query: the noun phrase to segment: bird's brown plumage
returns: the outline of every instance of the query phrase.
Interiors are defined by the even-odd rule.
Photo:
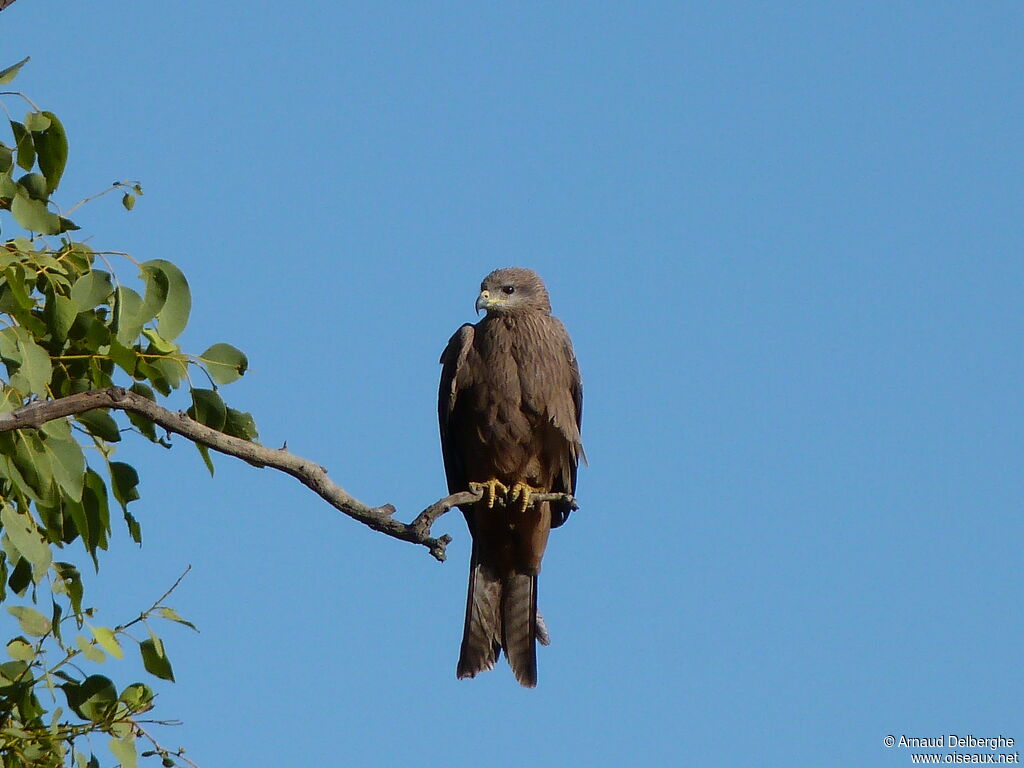
[[[547,291],[537,274],[521,267],[493,271],[483,280],[476,308],[487,308],[487,315],[475,325],[465,324],[453,335],[441,357],[442,369],[439,393],[439,419],[442,449],[449,490],[452,494],[495,479],[508,488],[520,483],[545,492],[575,493],[578,460],[585,460],[581,438],[582,385],[571,341],[562,323],[551,315]],[[531,687],[536,684],[536,641],[546,642],[547,634],[537,615],[537,579],[550,528],[563,524],[570,511],[568,504],[544,502],[530,505],[524,510],[511,499],[501,499],[490,507],[486,499],[463,508],[473,540],[465,625],[457,675],[468,678],[493,667],[502,648],[520,684]]]

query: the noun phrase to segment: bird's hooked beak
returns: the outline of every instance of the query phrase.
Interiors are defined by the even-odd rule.
[[[478,314],[482,310],[487,310],[493,303],[488,290],[482,290],[477,299],[475,304],[475,308]]]

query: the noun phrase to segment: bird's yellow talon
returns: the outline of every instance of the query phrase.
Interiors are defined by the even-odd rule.
[[[542,492],[542,489],[534,488],[524,483],[515,483],[507,497],[509,501],[514,502],[518,500],[519,509],[521,513],[525,513],[532,503],[532,498],[533,494]]]
[[[483,500],[486,500],[488,509],[492,509],[500,490],[500,495],[507,498],[509,488],[495,478],[482,483],[470,482],[469,487],[470,491],[483,494]]]

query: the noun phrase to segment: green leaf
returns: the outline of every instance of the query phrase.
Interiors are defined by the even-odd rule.
[[[125,509],[123,515],[131,537],[134,542],[141,545],[142,541],[141,526],[133,515]]]
[[[122,692],[119,698],[133,713],[138,713],[147,711],[152,708],[155,695],[150,687],[142,683],[134,683],[127,686]]]
[[[42,502],[36,502],[36,508],[41,524],[39,528],[49,545],[65,541],[65,536],[72,532],[65,532],[63,508],[62,503],[64,496],[58,493],[52,501]]]
[[[11,379],[11,385],[26,394],[31,393],[43,397],[47,397],[47,388],[52,378],[52,367],[49,354],[25,334],[18,337],[16,346],[21,359],[21,364],[16,374]]]
[[[131,346],[140,334],[143,325],[148,318],[144,316],[143,303],[142,297],[132,289],[121,286],[115,289],[114,314],[117,340],[124,346]]]
[[[140,311],[146,322],[156,317],[163,307],[166,301],[169,289],[168,278],[164,271],[144,264],[140,266],[140,276],[145,282],[146,288],[142,307]]]
[[[44,440],[50,440],[67,441],[73,439],[72,426],[69,419],[65,418],[59,418],[47,422],[41,426],[39,430]]]
[[[102,650],[96,647],[83,635],[77,635],[75,643],[76,645],[86,659],[95,663],[105,663],[106,657]]]
[[[110,529],[109,510],[106,485],[101,477],[93,469],[87,469],[82,499],[87,521],[86,525],[78,525],[86,544],[86,548],[95,559],[96,548],[106,549]]]
[[[155,330],[148,328],[144,328],[142,334],[149,342],[149,347],[146,353],[154,353],[164,355],[174,355],[180,353],[180,347],[176,344],[164,340]]]
[[[227,416],[227,409],[225,404],[218,393],[213,390],[196,388],[191,390],[193,405],[187,410],[187,415],[200,423],[222,432]]]
[[[90,270],[95,259],[95,253],[87,244],[79,242],[66,243],[63,252],[65,261],[79,274],[84,274]]]
[[[117,442],[121,440],[120,430],[115,420],[106,409],[98,409],[79,414],[73,417],[88,430],[90,434],[109,442]]]
[[[239,411],[229,407],[227,410],[227,417],[223,431],[227,434],[247,440],[252,441],[258,437],[258,433],[256,425],[251,413]]]
[[[29,196],[33,199],[45,202],[48,198],[47,183],[45,177],[38,173],[27,173],[20,178],[17,183],[22,187]]]
[[[140,643],[140,651],[145,669],[158,678],[167,680],[174,681],[173,671],[169,660],[166,655],[162,640],[151,632],[150,638]]]
[[[35,498],[36,493],[22,474],[14,460],[17,447],[16,439],[20,438],[20,433],[1,433],[0,438],[0,473],[11,485],[13,491],[12,496],[20,495],[29,498]]]
[[[55,487],[50,459],[43,446],[41,438],[37,432],[20,431],[13,436],[14,444],[13,458],[22,476],[32,489],[37,499],[46,502],[51,506],[55,499],[54,494]]]
[[[59,229],[58,233],[62,233],[70,231],[76,231],[81,229],[81,227],[77,225],[72,221],[64,217],[60,216],[58,217],[59,223]]]
[[[127,415],[130,422],[140,433],[152,442],[163,445],[164,444],[157,434],[155,424],[144,416],[133,413],[128,413]]]
[[[51,625],[50,620],[37,610],[28,606],[13,606],[6,608],[8,612],[17,618],[20,628],[25,634],[36,637],[41,637],[45,635],[50,631]]]
[[[209,472],[211,477],[215,477],[215,469],[208,447],[200,443],[194,443],[203,460],[205,465]]]
[[[38,267],[42,267],[51,272],[58,273],[62,276],[67,273],[67,269],[66,265],[52,255],[52,251],[42,250],[32,252],[30,262]],[[45,279],[52,280],[55,275],[42,275]]]
[[[155,424],[145,417],[134,413],[128,413],[129,421],[145,436],[153,442],[170,447],[165,443],[157,436]],[[130,387],[131,391],[155,402],[155,396],[151,388],[142,382],[137,382]]]
[[[14,507],[5,504],[0,511],[0,518],[5,532],[13,546],[22,557],[32,565],[33,574],[41,577],[49,567],[52,560],[52,551],[38,530],[34,521],[30,515],[19,513]]]
[[[96,516],[98,504],[94,492],[86,486],[83,490],[81,503],[76,504],[70,501],[65,507],[75,529],[81,538],[86,550],[91,553],[95,546],[94,539],[98,536],[98,532],[91,531],[90,519]],[[87,471],[86,478],[90,476]]]
[[[10,172],[12,165],[10,148],[4,146],[0,152],[0,198],[5,198],[9,200],[17,194],[17,182],[10,177]],[[9,251],[3,255],[8,264],[12,256]]]
[[[156,402],[156,398],[152,389],[144,383],[136,382],[130,387],[130,391],[143,397],[153,402]]]
[[[182,624],[197,632],[199,631],[195,625],[181,617],[174,609],[167,607],[163,607],[159,609],[159,614],[162,618]]]
[[[213,390],[196,388],[191,390],[193,405],[188,409],[187,414],[196,421],[219,431],[223,430],[227,416],[227,408],[217,392]],[[212,477],[215,472],[213,463],[207,446],[195,442],[195,445]]]
[[[71,500],[80,501],[84,483],[85,459],[81,446],[73,438],[61,439],[50,437],[43,441],[44,446],[51,458],[51,464],[54,479]]]
[[[17,163],[24,171],[30,171],[35,163],[35,148],[33,143],[31,134],[23,124],[12,120],[10,122],[16,145],[17,153]]]
[[[22,596],[30,584],[32,584],[32,567],[29,561],[23,557],[18,557],[17,561],[8,581],[8,585],[15,594]]]
[[[30,61],[30,57],[25,57],[23,60],[0,71],[0,85],[5,85],[13,81],[20,70],[26,63]]]
[[[48,121],[45,127],[38,127],[42,121],[37,119],[36,126],[30,126],[26,120],[26,127],[33,132],[34,143],[37,153],[38,165],[46,179],[47,185],[47,193],[51,194],[58,186],[66,165],[68,154],[68,143],[65,131],[60,121],[52,112],[45,111],[39,114]]]
[[[130,735],[121,738],[111,738],[108,744],[110,750],[120,763],[121,768],[137,768],[137,757],[136,746],[134,736]]]
[[[83,595],[83,589],[80,572],[74,564],[63,562],[55,562],[55,568],[64,586],[65,591],[69,598],[73,612],[78,616],[81,614],[81,603]]]
[[[23,661],[11,661],[0,664],[0,688],[23,681],[30,669],[28,664]]]
[[[62,608],[51,596],[51,604],[52,608],[51,617],[51,625],[55,639],[56,638],[60,644],[63,642],[61,631],[61,619],[63,612]]]
[[[135,195],[129,193],[125,193],[122,198],[122,204],[125,209],[129,211],[133,209],[135,205],[136,199]]]
[[[117,693],[113,683],[109,678],[101,675],[90,675],[79,684],[69,683],[60,686],[64,691],[70,707],[83,718],[97,722],[104,720],[110,714],[117,699]]]
[[[108,353],[112,361],[130,375],[135,376],[140,366],[140,359],[138,354],[133,347],[120,344],[116,339],[111,339],[109,346]]]
[[[101,304],[107,304],[114,289],[110,274],[101,270],[92,270],[81,276],[74,284],[71,291],[71,299],[78,312],[89,310]]]
[[[35,647],[22,637],[16,637],[7,643],[7,651],[12,659],[20,661],[31,662],[36,656]]]
[[[153,385],[159,390],[162,384],[172,389],[176,388],[180,385],[182,377],[185,372],[185,365],[184,358],[179,356],[155,358],[150,359],[146,366],[145,370]],[[143,371],[143,366],[139,365],[139,371]]]
[[[49,127],[50,121],[48,117],[42,112],[28,112],[24,122],[26,129],[32,132],[42,131]]]
[[[99,645],[112,656],[119,659],[124,657],[124,653],[113,631],[106,627],[96,627],[88,625]]]
[[[120,504],[123,510],[127,511],[127,504],[140,498],[137,488],[139,481],[137,471],[131,465],[121,462],[110,462],[109,466],[111,478],[111,489],[115,498]]]
[[[138,378],[147,380],[157,392],[165,396],[169,395],[176,385],[167,380],[162,371],[152,365],[144,359],[139,357],[134,374]]]
[[[239,350],[233,346],[225,343],[218,343],[211,346],[199,356],[205,365],[212,379],[219,385],[226,385],[240,378],[247,371],[248,363],[246,356]]]
[[[167,296],[163,307],[157,315],[159,336],[168,341],[172,341],[179,336],[187,324],[191,308],[191,293],[185,276],[177,266],[166,260],[157,259],[144,262],[141,267],[161,270],[167,278]]]
[[[22,695],[17,705],[19,712],[26,722],[40,717],[45,713],[38,699],[33,692],[26,691],[25,695]],[[42,755],[41,749],[38,754]]]
[[[35,301],[29,294],[30,288],[26,287],[26,270],[18,263],[5,270],[3,283],[9,288],[11,296],[16,306],[11,308],[5,307],[5,311],[11,311],[11,309],[30,309],[34,307]],[[4,329],[11,332],[15,329]]]
[[[18,194],[13,199],[11,205],[11,212],[18,224],[27,230],[41,234],[48,235],[60,234],[61,224],[58,216],[49,211],[45,202],[32,199],[26,195]]]
[[[45,307],[44,316],[55,340],[62,341],[66,340],[78,313],[74,303],[70,298],[57,294],[53,294],[48,297]]]

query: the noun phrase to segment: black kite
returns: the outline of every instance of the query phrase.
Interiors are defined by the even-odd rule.
[[[488,311],[476,325],[465,324],[453,335],[441,357],[442,369],[439,393],[440,436],[449,492],[483,490],[483,500],[462,507],[473,541],[465,624],[457,675],[460,679],[493,668],[502,648],[519,683],[532,688],[537,682],[536,641],[547,644],[547,633],[537,611],[537,579],[550,529],[564,523],[571,509],[567,502],[531,503],[531,494],[542,492],[575,493],[578,460],[585,459],[581,440],[582,384],[570,337],[561,322],[553,316],[543,281],[529,269],[509,268],[494,271],[483,280],[475,308]]]

